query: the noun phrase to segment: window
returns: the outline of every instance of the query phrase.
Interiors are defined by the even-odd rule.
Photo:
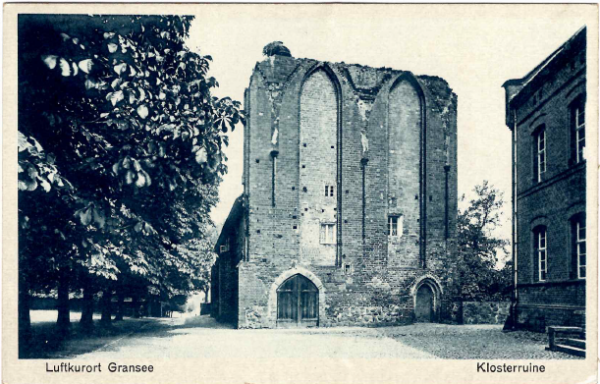
[[[570,164],[577,164],[585,161],[585,95],[580,95],[569,106],[571,113],[571,155]]]
[[[576,156],[576,164],[585,160],[584,154],[585,142],[585,109],[583,104],[581,104],[575,108],[574,114],[575,120],[575,134]]]
[[[336,227],[334,223],[322,223],[320,229],[320,243],[323,244],[335,244],[336,240],[335,239]]]
[[[534,151],[535,155],[534,164],[534,172],[535,178],[537,182],[541,182],[546,171],[546,137],[545,130],[544,126],[539,126],[534,133]]]
[[[230,238],[227,238],[227,239],[225,243],[226,244],[220,245],[219,249],[220,253],[224,253],[229,252],[230,248]]]
[[[394,215],[390,215],[388,218],[388,236],[391,237],[401,237],[403,232],[403,216]]]
[[[578,214],[571,222],[572,226],[573,256],[575,260],[573,263],[576,272],[573,277],[580,279],[586,279],[586,231],[585,214]]]
[[[535,251],[537,258],[538,281],[545,281],[547,278],[547,266],[548,262],[547,245],[547,232],[545,227],[539,227],[534,231],[535,247]]]
[[[334,195],[334,187],[332,186],[326,185],[325,188],[325,197],[333,197]]]

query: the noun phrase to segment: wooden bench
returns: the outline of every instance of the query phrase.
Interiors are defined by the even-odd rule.
[[[585,329],[581,327],[550,326],[548,326],[549,345],[546,349],[553,351],[558,351],[574,355],[585,357],[586,353],[586,336]]]

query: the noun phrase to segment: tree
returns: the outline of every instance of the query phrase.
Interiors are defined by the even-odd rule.
[[[26,297],[36,276],[47,276],[42,281],[45,288],[58,287],[62,299],[60,320],[68,327],[68,291],[84,288],[84,297],[89,300],[97,290],[102,290],[106,301],[112,293],[135,281],[136,291],[142,280],[148,291],[170,294],[190,286],[191,276],[185,269],[193,269],[195,261],[177,250],[192,237],[203,235],[203,228],[210,223],[209,212],[218,200],[218,186],[227,169],[223,146],[228,144],[227,132],[244,118],[238,101],[212,96],[212,89],[219,85],[208,73],[211,57],[191,52],[184,44],[192,18],[175,16],[125,16],[25,15],[19,18],[19,100],[20,163],[19,199],[22,245],[19,249],[21,286]],[[40,197],[47,203],[40,206]],[[27,311],[25,298],[23,312]]]
[[[462,260],[462,295],[465,300],[496,300],[505,299],[510,292],[512,268],[511,263],[507,261],[507,247],[510,241],[497,237],[495,233],[502,223],[503,194],[486,181],[474,188],[475,198],[469,201],[469,205],[465,210],[459,211],[457,223],[458,237],[458,247]]]
[[[275,41],[266,45],[263,49],[263,55],[269,57],[276,55],[282,56],[291,57],[291,53],[287,47],[280,41]]]

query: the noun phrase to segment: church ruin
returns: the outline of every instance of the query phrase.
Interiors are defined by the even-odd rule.
[[[220,320],[233,322],[240,328],[268,328],[292,326],[393,325],[422,321],[453,320],[452,298],[458,288],[458,277],[455,244],[457,209],[456,124],[457,98],[444,79],[432,76],[416,76],[406,71],[294,58],[284,49],[278,50],[256,65],[245,93],[245,109],[248,115],[244,135],[244,192],[236,201],[223,228],[216,247],[219,257],[212,270],[212,313]]]

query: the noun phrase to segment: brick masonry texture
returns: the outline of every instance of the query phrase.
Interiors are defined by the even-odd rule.
[[[586,76],[585,71],[585,29],[563,45],[561,53],[549,62],[543,63],[537,75],[528,82],[510,102],[507,119],[516,139],[516,192],[516,215],[517,231],[514,241],[517,252],[518,287],[517,320],[519,326],[543,331],[548,325],[585,325],[585,280],[577,278],[575,256],[571,229],[573,216],[585,213],[586,195],[586,162],[577,163],[574,158],[572,129],[574,102],[585,99]],[[547,227],[547,281],[539,281],[534,229],[540,226]],[[537,178],[535,167],[537,145],[535,133],[543,126],[546,134],[546,155],[547,169],[540,183]]]
[[[244,193],[236,202],[219,238],[218,247],[234,237],[229,251],[221,253],[213,271],[213,314],[224,320],[233,320],[239,328],[271,328],[277,326],[277,287],[291,274],[300,273],[319,287],[319,326],[354,325],[372,326],[413,323],[417,288],[426,283],[436,294],[434,318],[439,321],[456,321],[457,304],[453,304],[459,285],[454,241],[457,211],[456,122],[457,98],[443,79],[384,68],[377,69],[362,66],[277,56],[272,56],[256,64],[246,93],[245,108],[249,116],[244,134]],[[388,241],[388,215],[404,215],[404,230],[401,237]],[[335,244],[320,244],[320,225],[335,224]],[[216,287],[219,268],[235,274],[235,286],[231,285]],[[221,301],[230,301],[225,311],[217,312]],[[334,195],[325,197],[325,186],[334,187]]]

